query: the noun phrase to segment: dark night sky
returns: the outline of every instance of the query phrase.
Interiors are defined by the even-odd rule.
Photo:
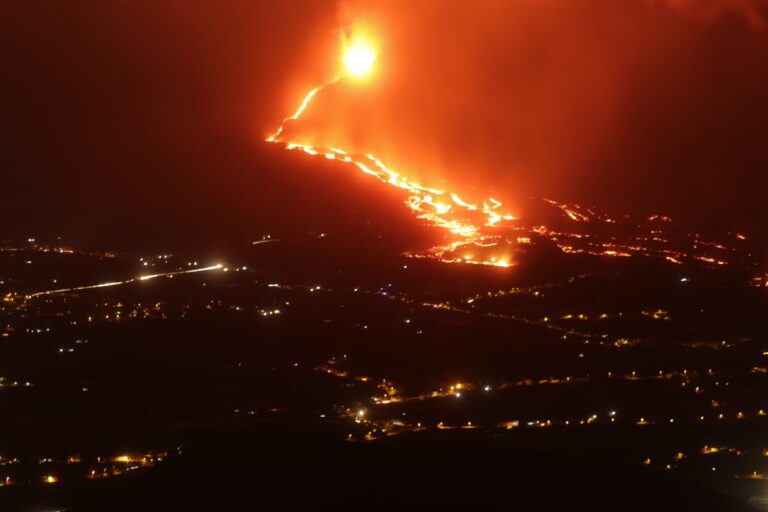
[[[4,220],[0,237],[53,232],[87,241],[136,224],[194,229],[207,223],[242,224],[233,233],[268,224],[275,190],[317,197],[317,176],[308,190],[299,180],[312,164],[293,157],[282,159],[259,142],[294,106],[307,89],[332,75],[340,25],[367,23],[382,49],[376,82],[353,89],[345,85],[319,97],[303,128],[302,137],[375,152],[388,162],[425,180],[514,198],[531,196],[580,201],[639,213],[669,212],[692,222],[767,229],[764,207],[768,148],[768,2],[731,0],[533,1],[436,2],[228,1],[87,1],[4,2],[0,7],[0,45],[4,67],[0,105],[3,127],[0,157]]]

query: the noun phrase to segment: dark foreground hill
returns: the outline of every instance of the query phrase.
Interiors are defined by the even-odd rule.
[[[2,510],[49,510],[49,503],[66,504],[67,511],[178,510],[257,510],[262,507],[329,504],[350,507],[462,505],[477,508],[503,508],[529,510],[674,511],[682,510],[739,512],[753,510],[735,500],[674,477],[636,467],[609,466],[595,461],[512,449],[488,437],[471,439],[462,434],[450,437],[426,434],[371,443],[345,443],[315,432],[294,432],[272,426],[227,435],[218,441],[147,471],[101,482],[87,482],[89,492],[82,492],[81,484],[53,489],[48,495],[25,496],[22,488]]]

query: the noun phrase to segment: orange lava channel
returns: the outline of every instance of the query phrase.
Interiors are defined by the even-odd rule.
[[[512,265],[508,258],[502,257],[479,258],[468,256],[456,257],[456,251],[461,248],[470,247],[489,247],[496,244],[498,237],[486,234],[484,228],[495,227],[504,221],[514,221],[515,217],[501,211],[502,203],[490,197],[481,204],[473,204],[464,200],[455,193],[421,185],[394,171],[373,155],[352,154],[342,149],[331,147],[320,147],[282,139],[285,127],[290,122],[298,120],[318,93],[340,81],[343,77],[338,77],[328,82],[314,88],[307,94],[294,114],[285,118],[276,131],[266,138],[267,142],[284,144],[286,149],[302,151],[313,156],[319,156],[356,166],[359,170],[391,186],[396,187],[408,193],[405,203],[417,217],[424,220],[430,225],[441,228],[449,232],[451,241],[446,244],[412,256],[433,258],[444,262],[477,264],[501,267],[508,267]],[[351,77],[360,77],[356,67],[354,72],[350,71]]]

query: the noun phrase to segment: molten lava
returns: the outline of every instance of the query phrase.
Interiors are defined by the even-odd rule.
[[[527,225],[502,210],[502,202],[490,197],[481,201],[472,201],[456,193],[422,185],[391,169],[372,154],[357,154],[335,147],[321,147],[283,139],[286,124],[299,119],[319,92],[345,79],[360,79],[369,75],[377,58],[375,47],[362,38],[346,44],[340,60],[342,68],[335,78],[310,90],[294,113],[288,117],[266,141],[283,144],[287,150],[301,150],[307,154],[353,165],[363,172],[406,193],[405,203],[419,219],[446,231],[446,243],[419,253],[410,253],[410,257],[435,259],[443,262],[476,264],[503,267],[511,267],[510,255],[522,246],[532,244],[534,240],[547,240],[565,254],[579,254],[600,257],[651,257],[665,260],[673,264],[695,263],[709,267],[717,267],[742,260],[744,235],[733,236],[712,240],[702,234],[681,232],[670,217],[659,215],[637,220],[627,216],[618,219],[595,209],[543,199],[556,215],[566,219],[570,227],[558,229],[554,214],[549,220],[556,226]],[[753,281],[762,284],[761,276]]]
[[[318,147],[281,139],[287,123],[299,119],[315,96],[321,91],[345,78],[363,78],[370,74],[377,57],[374,47],[363,38],[347,43],[341,58],[344,68],[343,72],[328,82],[314,88],[307,94],[294,114],[285,118],[276,131],[266,138],[267,142],[284,143],[287,150],[301,150],[310,155],[317,155],[355,165],[359,170],[408,193],[405,203],[420,219],[425,220],[431,225],[448,230],[452,240],[446,244],[412,256],[434,258],[447,262],[457,262],[506,267],[511,265],[508,255],[487,257],[477,257],[465,252],[459,257],[455,255],[459,249],[476,247],[485,248],[495,246],[499,241],[499,237],[485,233],[485,227],[494,227],[502,221],[516,220],[514,216],[500,212],[501,202],[491,198],[476,204],[463,200],[457,194],[421,185],[390,169],[373,155],[352,154],[342,149],[329,147]]]

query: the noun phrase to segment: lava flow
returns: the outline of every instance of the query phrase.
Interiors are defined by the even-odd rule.
[[[432,258],[447,262],[457,262],[505,267],[511,266],[509,255],[500,256],[478,257],[466,253],[460,257],[455,256],[459,248],[484,248],[496,246],[500,240],[498,236],[487,233],[487,228],[496,227],[500,222],[516,220],[514,216],[501,211],[502,203],[490,197],[478,205],[464,200],[455,193],[421,185],[390,169],[372,154],[353,154],[335,147],[322,147],[283,140],[282,135],[287,124],[300,118],[318,93],[346,78],[361,79],[369,74],[377,57],[377,51],[365,40],[359,39],[346,45],[342,56],[343,72],[331,80],[314,88],[306,95],[295,113],[285,118],[276,131],[267,138],[266,142],[281,143],[289,150],[301,150],[308,154],[355,165],[359,170],[407,193],[406,204],[419,218],[434,226],[447,230],[450,234],[450,240],[445,244],[411,256]]]
[[[417,217],[446,232],[446,243],[422,252],[408,253],[409,257],[433,259],[444,262],[508,267],[512,265],[511,255],[523,246],[543,240],[554,245],[564,254],[580,254],[599,257],[646,257],[663,260],[676,265],[692,263],[709,267],[718,267],[738,262],[754,267],[753,258],[743,234],[733,233],[713,238],[705,234],[684,232],[668,215],[653,215],[643,219],[635,219],[627,215],[614,217],[597,210],[576,204],[565,204],[547,199],[542,200],[552,213],[548,219],[549,226],[520,223],[516,217],[502,211],[502,202],[490,197],[478,203],[466,201],[456,193],[422,185],[391,169],[372,154],[356,154],[334,147],[321,147],[284,139],[285,126],[301,117],[317,94],[343,80],[362,80],[370,74],[377,57],[376,49],[362,38],[349,43],[344,41],[339,74],[331,80],[310,90],[296,111],[285,119],[275,132],[266,138],[267,142],[283,144],[286,149],[303,151],[308,154],[356,166],[359,170],[403,191],[406,195],[405,203]],[[563,226],[556,220],[557,216],[564,218],[568,226]]]

